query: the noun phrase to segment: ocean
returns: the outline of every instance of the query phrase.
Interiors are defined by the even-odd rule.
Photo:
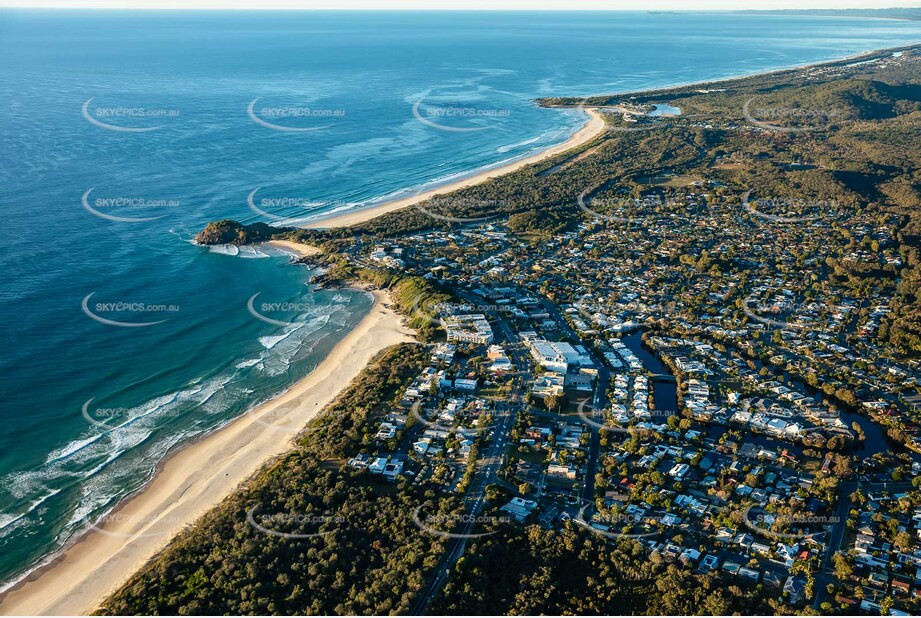
[[[310,270],[276,249],[197,248],[190,240],[208,221],[219,219],[296,223],[421,190],[564,142],[585,120],[580,112],[537,108],[534,97],[599,94],[722,78],[847,56],[861,51],[918,42],[921,24],[908,21],[807,16],[712,13],[425,13],[145,12],[1,10],[0,15],[0,205],[5,250],[0,254],[0,318],[6,342],[0,374],[0,581],[13,582],[143,485],[171,449],[215,429],[308,374],[371,307],[371,297],[359,291],[313,290]]]

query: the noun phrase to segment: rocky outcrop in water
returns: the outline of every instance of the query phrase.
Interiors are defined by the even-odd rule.
[[[239,246],[254,243],[269,241],[276,235],[291,231],[294,228],[279,228],[260,222],[245,225],[233,220],[220,220],[209,224],[195,236],[194,243],[202,245],[211,245],[230,244]]]

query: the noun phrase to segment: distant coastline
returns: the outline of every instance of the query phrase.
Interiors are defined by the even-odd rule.
[[[921,41],[914,43],[888,48],[865,51],[835,59],[798,65],[761,70],[734,75],[729,77],[688,82],[642,90],[626,91],[621,91],[589,96],[584,99],[598,99],[608,97],[618,97],[629,98],[663,96],[672,93],[679,93],[687,89],[718,85],[748,79],[759,79],[809,69],[847,65],[856,62],[860,62],[888,56],[895,53],[913,50],[921,50]]]
[[[864,8],[836,9],[789,9],[767,10],[738,10],[732,12],[743,15],[756,15],[763,14],[801,16],[832,17],[846,19],[883,19],[903,21],[914,21],[921,20],[921,7],[915,8],[910,7],[876,8],[871,5]]]
[[[316,219],[298,226],[307,229],[328,229],[353,226],[394,211],[417,204],[436,196],[440,196],[499,177],[590,142],[605,130],[605,121],[593,107],[595,103],[581,107],[589,116],[589,120],[566,141],[505,165],[483,171],[412,195],[325,216],[321,215]],[[584,100],[608,97],[652,97],[691,88],[699,88],[747,79],[755,79],[813,68],[830,67],[864,61],[903,51],[921,49],[921,41],[907,45],[866,51],[835,59],[758,71],[721,78],[682,83],[642,90],[615,92],[585,97]],[[572,109],[571,105],[547,107],[565,108]],[[548,98],[537,99],[539,104]]]

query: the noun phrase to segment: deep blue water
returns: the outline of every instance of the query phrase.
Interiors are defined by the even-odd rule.
[[[310,217],[406,192],[530,153],[563,140],[583,122],[578,113],[536,108],[534,96],[598,94],[726,77],[833,58],[918,41],[920,25],[906,21],[758,15],[610,13],[129,13],[0,10],[0,196],[4,249],[0,256],[0,318],[5,342],[0,376],[0,580],[8,580],[35,564],[141,484],[171,447],[218,426],[306,374],[366,312],[371,301],[360,292],[316,292],[306,285],[310,273],[267,251],[233,256],[193,246],[188,239],[208,221],[228,217],[247,221]],[[266,312],[289,327],[259,321],[246,308],[255,293],[259,303],[292,302],[293,308]],[[140,328],[94,321],[82,308],[106,320],[128,323],[157,322]]]
[[[670,368],[664,364],[654,352],[643,344],[642,337],[643,331],[637,331],[621,336],[623,342],[639,359],[647,370],[660,376],[674,375]],[[676,382],[662,379],[651,379],[653,399],[656,410],[664,413],[677,414],[678,409],[678,395]]]

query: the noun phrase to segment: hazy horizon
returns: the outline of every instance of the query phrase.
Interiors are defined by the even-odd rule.
[[[423,10],[430,11],[453,10],[494,11],[514,10],[531,11],[549,10],[574,11],[737,11],[753,10],[778,11],[784,10],[913,9],[921,8],[921,0],[894,1],[881,3],[868,0],[813,0],[806,2],[798,0],[743,0],[729,4],[718,0],[648,0],[644,2],[618,2],[611,6],[611,2],[603,0],[581,0],[576,2],[561,0],[440,0],[437,7],[427,0],[388,0],[382,3],[370,0],[178,0],[33,0],[29,2],[0,0],[0,8],[56,9],[229,10]]]

